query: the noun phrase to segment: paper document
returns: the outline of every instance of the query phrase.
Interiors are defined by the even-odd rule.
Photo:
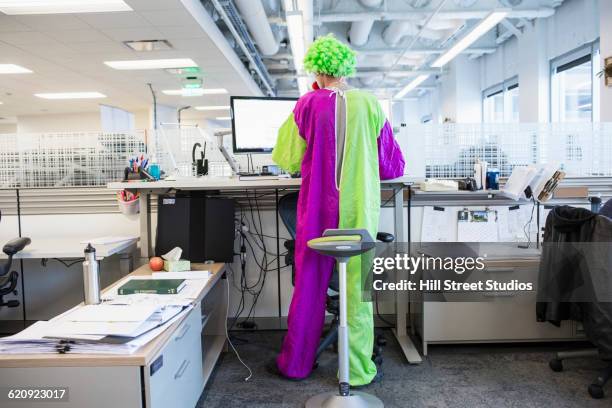
[[[421,234],[421,242],[455,242],[457,237],[456,224],[457,207],[436,207],[429,206],[424,207]]]
[[[210,277],[210,271],[186,271],[184,272],[153,272],[151,276],[155,279],[174,279],[197,280],[208,280]]]
[[[158,311],[159,307],[155,305],[118,305],[101,304],[97,305],[85,305],[77,308],[68,314],[62,317],[62,320],[78,322],[143,322],[151,317],[154,313]]]
[[[524,191],[527,187],[531,183],[537,172],[537,168],[533,166],[518,166],[514,168],[510,177],[507,181],[502,190],[502,194],[514,200],[518,200],[524,196]]]
[[[495,211],[484,210],[480,211],[476,210],[472,211],[468,210],[462,210],[457,213],[457,221],[458,229],[457,240],[460,242],[498,242],[499,238],[498,234],[497,217],[497,212]]]

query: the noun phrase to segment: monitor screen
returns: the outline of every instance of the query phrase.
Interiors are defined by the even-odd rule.
[[[231,99],[231,109],[233,140],[233,153],[270,153],[275,145],[279,129],[294,109],[297,98],[242,97],[234,95]]]

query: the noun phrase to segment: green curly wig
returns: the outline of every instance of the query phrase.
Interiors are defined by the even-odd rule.
[[[349,47],[336,39],[332,34],[330,34],[316,39],[309,48],[304,59],[304,67],[307,72],[318,74],[325,74],[334,77],[346,77],[351,76],[355,73],[356,59],[356,53]]]

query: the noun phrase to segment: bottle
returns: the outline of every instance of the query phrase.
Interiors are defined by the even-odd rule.
[[[84,302],[86,305],[101,304],[100,295],[99,266],[96,257],[96,252],[95,248],[88,244],[84,251],[83,273],[84,291]]]

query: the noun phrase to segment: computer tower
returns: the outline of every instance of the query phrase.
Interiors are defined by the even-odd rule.
[[[158,197],[158,219],[155,252],[158,257],[178,246],[183,250],[182,258],[195,262],[202,262],[211,260],[217,262],[232,262],[234,254],[234,222],[235,204],[234,199],[178,193],[174,195],[164,195]]]

